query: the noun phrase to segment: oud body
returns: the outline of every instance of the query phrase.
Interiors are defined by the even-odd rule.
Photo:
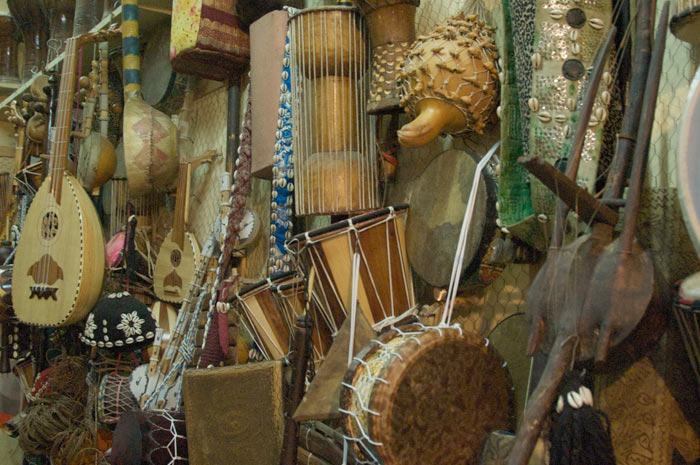
[[[180,303],[186,295],[190,280],[194,275],[200,259],[200,248],[193,234],[184,231],[183,241],[180,245],[175,237],[175,231],[171,230],[162,244],[157,258],[154,273],[154,290],[157,297],[162,300],[173,303]]]
[[[81,320],[87,315],[95,304],[101,291],[104,269],[104,241],[98,215],[88,195],[71,174],[64,172],[56,174],[63,177],[59,200],[51,191],[51,178],[47,178],[37,193],[27,214],[15,257],[12,290],[14,308],[17,316],[23,323],[45,326],[59,326],[72,324]]]

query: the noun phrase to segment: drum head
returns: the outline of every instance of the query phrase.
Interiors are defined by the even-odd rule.
[[[451,149],[436,156],[420,176],[411,196],[406,228],[407,251],[410,264],[415,272],[424,280],[434,286],[443,287],[449,284],[454,259],[461,228],[469,197],[478,160],[477,156],[458,150]],[[487,250],[495,229],[496,212],[495,207],[495,183],[489,175],[482,172],[461,271],[463,275],[469,275],[476,270],[481,259]]]
[[[174,84],[176,76],[171,66],[169,56],[170,34],[170,20],[157,26],[151,35],[144,52],[143,63],[141,72],[142,90],[142,94],[145,102],[152,106],[157,105],[166,99]]]
[[[411,334],[399,335],[396,330],[389,330],[357,355],[356,359],[347,371],[344,382],[354,389],[344,387],[341,392],[340,405],[343,410],[353,412],[353,415],[345,415],[344,425],[347,436],[361,438],[366,430],[370,440],[383,446],[372,446],[367,440],[362,444],[352,441],[358,455],[364,459],[378,458],[385,465],[426,464],[436,465],[477,464],[488,432],[511,428],[511,382],[502,360],[484,338],[455,329],[416,331],[417,327],[401,327],[403,331]],[[366,405],[378,415],[364,413],[359,405]],[[361,429],[356,425],[364,423]]]

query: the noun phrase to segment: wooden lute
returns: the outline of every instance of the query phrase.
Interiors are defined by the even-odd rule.
[[[202,164],[209,163],[216,154],[214,151],[210,151],[196,160],[180,164],[177,181],[177,191],[173,227],[164,240],[157,255],[154,273],[154,290],[157,297],[161,300],[173,303],[181,303],[187,292],[187,286],[194,276],[200,257],[200,250],[196,238],[187,229],[189,205],[190,181],[192,172]]]
[[[50,173],[36,195],[27,215],[15,258],[12,292],[16,315],[24,323],[45,326],[59,326],[71,324],[81,320],[88,314],[96,302],[102,287],[105,261],[102,229],[94,205],[75,177],[65,170],[71,129],[71,108],[76,80],[77,49],[95,36],[83,36],[67,40],[56,113],[55,138],[51,148]]]

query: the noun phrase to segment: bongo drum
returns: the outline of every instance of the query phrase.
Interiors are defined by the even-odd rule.
[[[405,58],[415,38],[415,18],[416,8],[420,5],[420,0],[355,0],[357,5],[365,16],[368,27],[372,52],[372,70],[367,110],[369,114],[396,112],[401,111],[399,103],[399,89],[396,79],[405,64]]]
[[[17,22],[22,33],[25,46],[24,61],[21,74],[22,81],[25,82],[31,79],[33,75],[41,71],[46,63],[46,57],[47,49],[46,44],[48,37],[48,22],[45,10],[39,0],[8,0],[8,6],[12,16]]]
[[[129,388],[129,377],[121,376],[117,374],[105,374],[102,379],[99,386],[97,410],[98,422],[106,426],[111,428],[118,422],[120,417],[124,412],[140,410],[139,404]]]
[[[673,309],[690,362],[700,389],[700,274],[696,274],[687,278],[678,285],[675,293],[673,305]]]
[[[11,16],[6,12],[0,13],[0,82],[19,82],[17,58],[17,44],[15,40],[15,27]]]
[[[334,6],[307,9],[290,18],[292,92],[293,150],[295,155],[296,211],[298,215],[355,212],[378,207],[376,158],[372,124],[365,115],[366,109],[365,95],[367,70],[367,55],[364,24],[357,9],[345,6]]]
[[[293,341],[295,320],[296,316],[302,314],[304,309],[306,285],[302,276],[293,271],[277,275],[242,289],[236,296],[237,307],[245,327],[251,335],[263,356],[267,360],[281,359],[289,353]],[[319,301],[312,297],[311,314],[314,324],[314,329],[312,337],[314,362],[320,363],[330,347],[334,333],[331,329],[334,324],[325,319],[314,303]]]
[[[417,117],[398,131],[400,144],[411,147],[425,145],[441,133],[458,134],[471,131],[482,134],[498,103],[498,74],[495,61],[498,56],[495,45],[491,37],[493,30],[475,15],[458,15],[439,26],[428,36],[422,36],[417,39],[407,57],[401,78],[402,96],[401,104]]]
[[[511,389],[509,376],[502,360],[482,337],[464,332],[458,326],[444,327],[425,327],[421,325],[412,325],[401,328],[391,328],[354,357],[342,384],[340,396],[340,410],[346,435],[361,460],[387,465],[426,464],[436,465],[477,464],[488,432],[507,428],[511,426],[510,406]]]
[[[357,296],[359,308],[376,331],[397,323],[417,313],[411,273],[408,263],[404,230],[404,222],[408,207],[404,204],[378,210],[295,236],[287,242],[287,248],[296,255],[305,270],[315,269],[316,275],[316,291],[319,301],[318,308],[329,322],[335,324],[334,328],[339,328],[351,310],[352,272],[353,255],[356,251],[360,258]]]

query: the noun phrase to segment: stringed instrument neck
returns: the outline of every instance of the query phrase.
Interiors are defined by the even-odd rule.
[[[177,181],[177,191],[174,215],[174,219],[171,239],[181,250],[184,246],[187,217],[187,199],[189,195],[189,181],[190,167],[189,163],[180,163]]]
[[[50,192],[60,204],[63,174],[65,170],[72,124],[71,111],[72,97],[76,82],[77,48],[77,38],[71,38],[66,41],[66,50],[59,90],[55,124],[55,139],[51,146],[50,167]]]

